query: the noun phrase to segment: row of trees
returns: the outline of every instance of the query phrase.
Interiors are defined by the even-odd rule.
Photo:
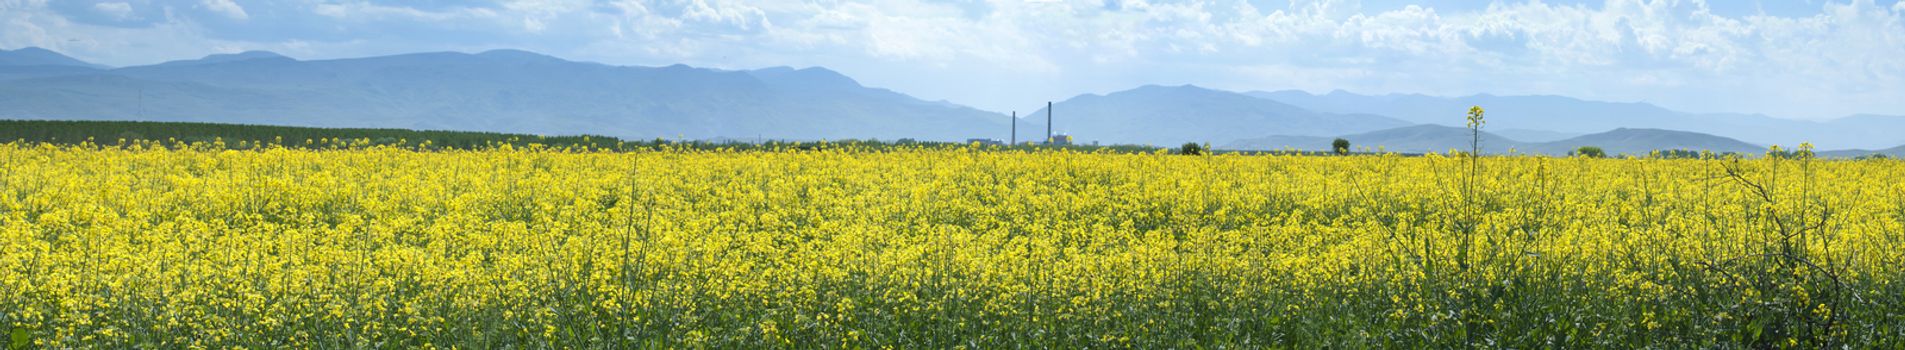
[[[106,145],[143,141],[205,143],[222,141],[230,147],[239,148],[241,143],[251,148],[263,144],[290,147],[325,147],[329,140],[366,140],[371,145],[414,146],[428,144],[432,148],[467,149],[498,146],[506,144],[518,146],[537,144],[553,147],[575,147],[608,148],[623,144],[622,140],[613,137],[585,135],[571,136],[550,136],[480,132],[358,128],[328,128],[181,122],[108,121],[0,120],[0,143],[20,141],[59,144],[78,144],[84,142]]]
[[[1177,153],[1183,155],[1203,155],[1210,152],[1207,146],[1193,142],[1189,142],[1180,146]],[[1350,144],[1348,140],[1340,138],[1336,138],[1332,143],[1333,153],[1339,155],[1348,155],[1350,151]]]
[[[754,151],[849,149],[869,150],[970,147],[972,143],[927,141],[904,138],[896,140],[767,141],[654,140],[627,140],[606,136],[552,136],[483,132],[356,128],[330,128],[185,122],[0,120],[0,144],[18,142],[68,145],[91,144],[110,147],[131,144],[160,144],[169,146],[196,144],[233,149],[252,149],[276,146],[291,148],[321,149],[384,146],[437,150],[450,149],[481,149],[505,146],[526,147],[533,145],[558,149],[583,149],[603,151],[653,149],[684,149]],[[1027,150],[1037,148],[1060,147],[1082,152],[1144,153],[1156,152],[1158,147],[1131,145],[1074,145],[1056,146],[1002,145],[991,148],[1006,150]]]

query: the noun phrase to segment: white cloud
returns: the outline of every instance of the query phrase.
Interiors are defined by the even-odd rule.
[[[462,7],[439,11],[428,11],[410,7],[398,6],[390,6],[361,2],[352,2],[348,3],[326,3],[318,4],[312,7],[312,12],[322,16],[341,19],[358,20],[398,20],[443,21],[472,18],[492,18],[500,15],[495,11],[487,8]]]
[[[0,28],[0,40],[12,48],[16,48],[28,46],[56,47],[50,44],[57,42],[45,29],[30,21],[14,18],[6,20]]]
[[[723,1],[717,1],[711,5],[708,0],[694,0],[682,8],[680,17],[689,21],[730,26],[738,30],[747,31],[770,25],[764,12],[759,8],[737,2]]]
[[[231,0],[202,0],[201,5],[210,10],[236,20],[246,20],[250,17],[243,7]]]
[[[0,0],[0,11],[9,11],[40,8],[45,7],[47,0]]]
[[[131,18],[133,13],[133,9],[129,3],[123,2],[103,2],[94,4],[93,9],[102,14],[113,18],[117,20],[125,20]]]
[[[523,28],[528,31],[533,32],[541,32],[548,27],[543,23],[541,19],[533,17],[525,17],[523,20]]]
[[[591,3],[585,0],[510,0],[504,2],[502,6],[507,12],[521,15],[522,29],[533,33],[540,33],[547,29],[549,21],[555,20],[565,14],[586,10]]]

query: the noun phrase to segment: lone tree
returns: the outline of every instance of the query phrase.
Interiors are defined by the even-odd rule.
[[[1347,155],[1350,151],[1351,144],[1348,140],[1341,138],[1337,138],[1332,141],[1332,148],[1334,152],[1338,155]]]
[[[1182,155],[1201,155],[1205,153],[1204,147],[1197,143],[1193,142],[1188,142],[1181,146],[1178,153]]]
[[[1582,146],[1570,152],[1570,155],[1579,156],[1583,156],[1593,158],[1605,158],[1605,153],[1602,148],[1594,146]]]

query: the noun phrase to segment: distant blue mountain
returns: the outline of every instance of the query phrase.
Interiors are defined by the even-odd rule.
[[[1465,123],[1464,114],[1468,107],[1478,105],[1487,109],[1488,129],[1493,130],[1543,131],[1564,134],[1584,134],[1619,128],[1649,128],[1689,131],[1727,137],[1762,144],[1796,145],[1801,142],[1811,142],[1821,149],[1891,147],[1905,142],[1905,116],[1860,115],[1820,122],[1775,118],[1762,115],[1679,112],[1644,103],[1620,103],[1589,101],[1557,96],[1509,96],[1479,95],[1460,97],[1438,97],[1410,94],[1362,95],[1338,91],[1320,95],[1297,91],[1259,92],[1247,94],[1322,112],[1343,113],[1365,113],[1388,116],[1416,123],[1461,126]]]
[[[176,66],[210,64],[223,63],[252,60],[295,60],[288,57],[275,53],[267,51],[246,51],[246,52],[227,54],[213,54],[200,59],[188,60],[171,61],[159,64],[159,66]]]
[[[1396,128],[1324,137],[1281,135],[1243,139],[1216,145],[1222,149],[1247,150],[1287,150],[1326,151],[1331,150],[1333,139],[1340,138],[1350,141],[1352,150],[1373,152],[1377,151],[1407,153],[1445,152],[1452,150],[1468,150],[1473,136],[1469,129],[1429,124],[1422,124]],[[1489,154],[1500,154],[1512,149],[1526,153],[1527,143],[1484,132],[1480,139],[1483,152]]]
[[[49,66],[78,67],[98,69],[106,68],[105,66],[89,63],[48,50],[36,47],[26,47],[21,49],[11,50],[0,49],[0,66],[10,66],[14,67],[25,66]]]
[[[1584,135],[1584,133],[1562,132],[1545,130],[1525,129],[1505,129],[1491,128],[1490,131],[1494,134],[1510,139],[1529,142],[1545,142],[1556,141]]]
[[[1188,142],[1215,143],[1270,134],[1299,135],[1330,135],[1377,130],[1409,125],[1403,121],[1377,115],[1319,113],[1286,104],[1230,92],[1190,86],[1147,86],[1104,95],[1086,94],[1056,103],[1053,108],[1053,131],[1073,136],[1076,142],[1098,141],[1104,143],[1147,144],[1165,146]],[[1046,110],[1040,109],[1021,117],[1021,140],[1039,140],[1044,136]],[[1027,129],[1035,136],[1027,138]]]
[[[1860,149],[1825,151],[1819,154],[1829,157],[1857,157],[1875,155],[1881,155],[1893,158],[1905,158],[1905,144],[1900,146],[1878,150],[1866,150]]]
[[[301,61],[266,52],[251,52],[107,70],[32,70],[34,74],[0,75],[0,118],[183,121],[249,123],[301,126],[418,128],[556,134],[592,133],[629,138],[830,139],[856,138],[958,140],[976,137],[1003,138],[1009,129],[1004,115],[938,102],[928,102],[888,90],[864,87],[847,77],[823,68],[728,71],[683,66],[633,67],[569,61],[524,51],[500,50],[474,54],[443,52],[346,59]]]
[[[55,52],[35,47],[28,47],[15,50],[0,50],[0,80],[18,79],[48,76],[82,74],[92,73],[107,67],[81,61]]]

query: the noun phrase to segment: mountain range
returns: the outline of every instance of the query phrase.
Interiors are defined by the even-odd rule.
[[[0,119],[138,120],[483,131],[541,134],[598,134],[625,138],[750,139],[899,139],[958,141],[974,138],[1006,140],[1015,122],[1019,141],[1037,141],[1047,132],[1044,109],[1010,118],[1006,115],[865,86],[842,74],[821,67],[726,70],[675,65],[658,67],[622,66],[573,61],[514,49],[471,53],[439,52],[343,59],[301,60],[265,51],[211,55],[204,58],[116,68],[89,63],[43,49],[0,50]],[[1732,151],[1811,141],[1821,149],[1847,149],[1847,155],[1892,151],[1905,142],[1905,116],[1860,115],[1825,121],[1790,120],[1757,115],[1684,113],[1644,103],[1595,102],[1556,96],[1491,96],[1361,95],[1338,91],[1319,95],[1299,91],[1233,92],[1200,87],[1147,85],[1124,91],[1078,96],[1052,103],[1053,132],[1071,135],[1076,142],[1165,145],[1198,142],[1242,149],[1327,147],[1327,139],[1343,136],[1360,146],[1382,145],[1391,150],[1447,151],[1453,139],[1467,140],[1461,113],[1473,104],[1488,108],[1488,143],[1527,152],[1553,153],[1591,144],[1617,154],[1667,148],[1698,148]]]
[[[1414,123],[1461,126],[1465,123],[1464,114],[1469,106],[1483,106],[1487,111],[1488,128],[1579,135],[1621,128],[1648,128],[1687,131],[1716,135],[1761,144],[1794,145],[1809,141],[1820,149],[1881,148],[1905,144],[1905,116],[1856,115],[1823,121],[1784,119],[1755,114],[1689,113],[1670,110],[1649,104],[1588,101],[1558,96],[1509,96],[1479,95],[1460,97],[1439,97],[1411,94],[1363,95],[1339,91],[1318,95],[1299,91],[1253,92],[1245,93],[1317,111],[1332,113],[1366,113],[1393,117]]]
[[[847,77],[823,68],[797,69],[782,67],[743,71],[715,70],[678,65],[662,67],[628,67],[569,61],[523,51],[501,50],[478,53],[425,53],[352,59],[301,61],[263,51],[116,69],[61,68],[53,73],[32,69],[0,81],[0,117],[37,119],[135,120],[246,123],[299,126],[435,129],[554,134],[590,133],[630,138],[774,138],[778,139],[909,138],[955,140],[1008,128],[1003,115],[950,104],[924,101],[891,91],[864,87]]]

